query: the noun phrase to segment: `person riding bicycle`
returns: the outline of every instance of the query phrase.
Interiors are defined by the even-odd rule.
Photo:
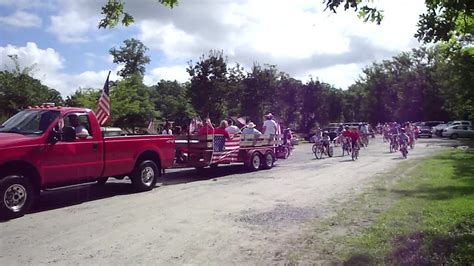
[[[329,132],[328,131],[324,131],[322,135],[322,137],[321,141],[323,146],[325,147],[326,151],[328,151],[329,150],[330,140]]]
[[[407,145],[408,145],[410,138],[406,132],[405,128],[401,128],[400,132],[398,136],[398,140],[400,145],[400,147]]]
[[[315,144],[316,143],[321,143],[322,138],[323,136],[322,137],[322,132],[320,128],[318,127],[317,126],[316,131],[312,138]]]
[[[346,137],[350,138],[351,144],[352,149],[356,148],[358,149],[359,147],[360,135],[357,131],[357,128],[352,128],[352,130],[349,130],[349,127],[346,127],[346,131],[343,132],[343,135]]]

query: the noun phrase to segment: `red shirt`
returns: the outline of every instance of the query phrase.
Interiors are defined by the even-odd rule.
[[[343,134],[343,136],[348,137],[350,137],[352,141],[355,141],[359,139],[360,137],[359,133],[355,131],[345,131]]]
[[[214,130],[214,134],[220,134],[225,135],[223,136],[227,139],[231,139],[229,134],[225,128],[217,127],[219,128],[215,128]]]
[[[198,131],[198,135],[210,135],[214,134],[214,128],[206,124],[205,126],[201,127]]]

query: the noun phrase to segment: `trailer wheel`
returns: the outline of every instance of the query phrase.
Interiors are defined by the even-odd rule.
[[[247,167],[252,171],[256,171],[260,169],[261,163],[261,157],[259,153],[258,152],[254,152],[251,156],[249,162],[248,161]]]
[[[140,163],[133,172],[131,176],[131,180],[133,185],[137,191],[147,191],[152,189],[155,187],[160,171],[157,165],[153,161],[149,160],[145,160]]]
[[[265,169],[271,169],[273,166],[275,161],[275,157],[273,153],[269,151],[265,155],[262,164],[262,168]]]
[[[28,178],[16,175],[11,175],[3,178],[0,182],[0,194],[1,198],[0,203],[0,219],[10,219],[17,218],[22,216],[29,210],[35,199],[36,192],[32,183],[30,179]]]

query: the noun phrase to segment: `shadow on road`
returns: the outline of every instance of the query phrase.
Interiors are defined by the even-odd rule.
[[[77,205],[87,202],[108,198],[132,194],[136,193],[133,188],[128,178],[121,180],[110,179],[112,180],[102,186],[92,183],[84,184],[52,190],[42,192],[36,204],[29,213],[34,213]],[[161,179],[157,182],[161,186],[167,186],[213,179],[224,177],[230,175],[243,174],[249,172],[241,165],[229,165],[225,166],[220,166],[216,168],[205,168],[200,170],[190,169],[174,170],[168,173]]]

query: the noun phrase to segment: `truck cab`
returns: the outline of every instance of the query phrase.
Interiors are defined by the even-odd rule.
[[[41,190],[97,181],[103,183],[111,176],[117,177],[130,176],[134,186],[138,191],[150,190],[155,186],[157,178],[162,173],[161,169],[168,168],[173,164],[175,153],[175,144],[172,136],[137,135],[131,136],[116,136],[105,137],[93,112],[89,109],[79,108],[40,106],[21,111],[9,119],[0,126],[0,217],[7,218],[15,218],[22,215],[28,210],[39,194]]]

